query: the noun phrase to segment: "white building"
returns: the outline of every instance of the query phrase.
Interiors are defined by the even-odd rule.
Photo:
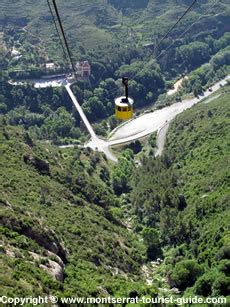
[[[11,52],[11,56],[13,57],[17,57],[21,56],[21,52],[19,51],[14,47],[13,48]]]
[[[51,69],[55,69],[55,64],[53,62],[49,62],[45,64],[45,68],[48,69],[53,70]]]

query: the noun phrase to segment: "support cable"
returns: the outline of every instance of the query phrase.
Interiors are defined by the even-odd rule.
[[[182,38],[194,25],[212,9],[218,2],[218,0],[214,2],[211,7],[210,7],[201,15],[188,27],[187,27],[183,33],[179,35],[180,36],[176,39],[178,39]],[[164,50],[157,56],[154,57],[153,60],[156,60],[163,56],[169,49],[171,49],[174,44],[175,44],[176,40],[174,41]]]
[[[67,39],[66,38],[64,30],[60,16],[58,10],[56,3],[56,0],[52,0],[54,8],[56,14],[60,29],[61,29],[62,36],[64,40],[64,42],[67,52],[71,65],[75,78],[76,76],[76,70],[72,57],[68,43]]]
[[[47,3],[52,17],[53,21],[57,34],[59,38],[60,43],[63,51],[63,56],[64,54],[65,59],[67,59],[66,52],[64,47],[63,42],[61,38],[60,31],[59,33],[58,27],[56,22],[55,17],[53,13],[53,11],[49,2],[49,0],[47,0]]]
[[[164,39],[168,37],[168,36],[176,27],[179,23],[187,14],[193,7],[196,4],[197,0],[194,0],[191,4],[186,10],[183,14],[176,22],[176,23],[171,26],[171,27],[163,37],[158,43],[156,47],[156,50],[160,44],[161,44]]]

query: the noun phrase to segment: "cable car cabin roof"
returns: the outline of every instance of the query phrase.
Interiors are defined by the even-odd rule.
[[[123,99],[127,98],[124,96],[122,96],[115,99],[115,105],[119,107],[125,107],[132,106],[134,104],[134,100],[132,98],[128,98],[128,102],[122,102],[122,98]]]

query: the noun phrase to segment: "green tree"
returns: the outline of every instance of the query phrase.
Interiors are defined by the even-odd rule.
[[[129,181],[129,179],[132,173],[134,166],[133,156],[133,152],[129,149],[126,149],[119,158],[119,162],[114,168],[112,172],[112,185],[115,193],[118,195],[129,192],[130,188]]]
[[[196,97],[203,92],[202,85],[201,86],[201,81],[197,78],[193,86],[193,92],[195,97],[196,95]]]
[[[151,228],[147,227],[143,229],[142,234],[144,241],[147,247],[147,256],[149,260],[156,260],[157,258],[162,256],[162,252],[160,243],[159,238],[159,234],[157,230],[153,228]]]
[[[193,286],[197,279],[203,272],[203,271],[202,267],[198,264],[196,260],[183,260],[176,264],[173,270],[171,277],[176,286],[181,290],[185,290],[188,286],[189,287]]]

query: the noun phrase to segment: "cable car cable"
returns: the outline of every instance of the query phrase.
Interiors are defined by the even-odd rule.
[[[218,0],[216,1],[215,1],[211,7],[210,7],[200,16],[181,34],[179,36],[177,39],[181,38],[185,34],[205,15],[207,14],[210,9],[211,9],[217,4]],[[164,50],[157,56],[154,57],[153,60],[157,60],[158,59],[163,55],[175,44],[176,40],[173,42]]]
[[[185,16],[190,12],[193,7],[197,2],[197,0],[194,0],[185,11],[179,18],[176,22],[176,23],[173,24],[167,32],[160,40],[158,43],[155,48],[155,52],[156,52],[158,48],[164,39],[168,37],[168,36],[176,27]],[[157,60],[160,56],[162,53],[162,51],[159,55],[155,55],[153,58],[153,60]],[[165,51],[165,52],[171,48],[168,47]]]
[[[156,47],[157,50],[158,47],[164,39],[168,37],[168,36],[172,31],[172,30],[176,28],[176,27],[179,23],[187,14],[193,7],[196,4],[197,0],[194,0],[191,4],[186,10],[183,14],[176,22],[176,23],[171,26],[171,27],[163,37],[158,43]]]
[[[167,32],[161,39],[157,45],[155,49],[156,52],[161,43],[176,27],[179,23],[189,12],[197,2],[197,0],[194,0],[185,11],[179,18],[176,22],[176,23],[173,24]],[[134,75],[129,76],[129,79],[133,79],[137,76],[139,72]],[[159,58],[161,54],[159,55],[154,57],[153,60]],[[171,49],[169,48],[165,49],[167,50]],[[116,91],[115,89],[114,93]]]
[[[190,30],[193,26],[195,24],[205,15],[218,3],[218,0],[214,2],[211,7],[210,7],[200,16],[189,26],[186,29],[178,38],[180,38]],[[169,45],[165,50],[161,50],[163,51],[158,55],[153,57],[152,60],[157,60],[161,57],[169,50],[170,50],[175,43],[177,41],[175,41]],[[183,17],[184,17],[191,9],[194,5],[195,4],[193,1],[192,6],[192,7],[187,9],[186,12],[186,14],[184,12]],[[130,76],[129,79],[133,79],[137,76],[139,72],[135,74]],[[172,31],[179,22],[179,20],[170,28],[171,30]],[[112,94],[116,92],[117,92],[117,88],[116,90],[112,91]],[[161,41],[167,36],[165,34],[164,37]],[[182,17],[182,15],[180,18],[181,21]],[[168,36],[169,32],[169,30],[167,34]]]
[[[52,0],[55,11],[58,21],[61,31],[64,41],[64,42],[67,52],[71,65],[75,78],[76,76],[76,70],[72,57],[68,43],[67,39],[66,38],[64,30],[60,16],[58,10],[56,3],[56,0]]]
[[[67,59],[66,52],[64,47],[63,42],[61,38],[61,36],[59,32],[58,27],[56,23],[55,17],[52,10],[51,6],[49,2],[49,0],[47,0],[47,3],[52,17],[53,21],[57,34],[59,38],[60,43],[63,51],[63,56],[64,54],[65,59]]]

